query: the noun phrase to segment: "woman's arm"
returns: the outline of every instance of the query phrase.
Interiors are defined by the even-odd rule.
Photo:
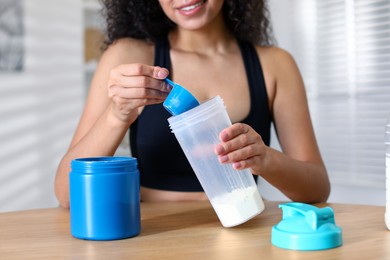
[[[139,109],[146,105],[163,102],[169,91],[168,86],[161,80],[169,74],[166,69],[141,64],[151,64],[150,57],[154,57],[149,47],[137,41],[127,40],[121,40],[109,47],[102,56],[92,81],[85,107],[67,153],[63,157],[58,167],[55,182],[55,193],[61,207],[69,208],[69,183],[70,161],[75,158],[97,156],[112,156],[115,152],[131,124],[137,118]],[[136,52],[144,55],[131,53],[132,49],[143,50]]]
[[[327,201],[330,191],[330,185],[326,169],[322,160],[317,144],[310,117],[304,84],[299,71],[292,57],[285,51],[275,48],[269,48],[262,55],[262,60],[273,117],[278,138],[283,152],[278,151],[267,146],[263,142],[260,135],[249,126],[244,124],[236,124],[222,131],[220,135],[221,143],[216,148],[216,152],[219,156],[220,163],[232,163],[236,169],[250,168],[253,173],[261,176],[271,184],[277,188],[292,200],[310,203]]]

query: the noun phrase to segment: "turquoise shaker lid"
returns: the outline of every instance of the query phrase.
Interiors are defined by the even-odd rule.
[[[279,205],[282,210],[282,220],[277,225],[273,226],[271,238],[272,244],[280,248],[296,250],[322,250],[337,247],[342,245],[342,229],[335,224],[333,208],[329,207],[320,208],[304,203],[293,202]]]

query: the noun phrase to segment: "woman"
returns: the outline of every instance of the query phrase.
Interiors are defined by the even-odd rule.
[[[63,207],[69,207],[69,190],[68,177],[70,161],[76,157],[112,156],[130,127],[132,155],[138,159],[141,176],[141,197],[142,201],[181,200],[207,200],[198,181],[168,126],[167,119],[169,115],[161,105],[171,88],[162,81],[166,76],[184,86],[201,102],[218,95],[223,98],[233,125],[220,133],[221,142],[214,150],[220,162],[230,164],[237,169],[249,168],[253,174],[261,176],[292,200],[311,203],[326,201],[330,191],[328,176],[319,152],[310,118],[303,82],[293,58],[286,52],[271,45],[270,30],[264,1],[258,0],[239,1],[231,0],[168,0],[152,1],[106,0],[105,4],[108,37],[107,44],[92,81],[88,98],[80,121],[69,148],[59,165],[55,183],[56,196]],[[283,153],[269,147],[271,119],[275,125]]]

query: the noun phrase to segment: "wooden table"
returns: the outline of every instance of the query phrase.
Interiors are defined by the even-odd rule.
[[[319,251],[297,251],[281,249],[272,245],[270,241],[272,226],[278,223],[281,218],[281,210],[276,202],[266,202],[266,208],[263,213],[246,223],[233,228],[223,228],[216,215],[208,202],[182,202],[180,203],[141,203],[142,219],[142,230],[140,235],[136,237],[122,240],[110,241],[90,241],[73,238],[70,233],[69,220],[69,211],[59,208],[44,209],[5,213],[0,214],[0,259],[132,259],[246,259],[378,259],[390,259],[390,232],[386,229],[384,221],[384,207],[356,205],[328,204],[335,210],[336,224],[343,228],[343,245],[337,248]]]

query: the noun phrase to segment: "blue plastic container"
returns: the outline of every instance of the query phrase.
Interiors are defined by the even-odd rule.
[[[130,157],[92,157],[90,158],[81,158],[72,160],[71,164],[70,181],[70,214],[71,234],[77,238],[91,240],[112,240],[128,238],[138,235],[141,227],[140,220],[140,189],[139,172],[137,168],[137,159]]]

